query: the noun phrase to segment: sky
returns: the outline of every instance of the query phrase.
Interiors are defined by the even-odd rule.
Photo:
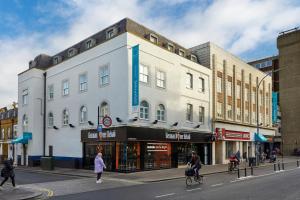
[[[247,61],[253,60],[277,54],[276,39],[281,31],[300,26],[300,0],[47,0],[0,0],[0,107],[6,106],[17,100],[17,75],[28,68],[28,62],[33,59],[39,54],[43,53],[53,55],[122,19],[128,17],[134,20],[188,48],[210,41],[216,44]]]

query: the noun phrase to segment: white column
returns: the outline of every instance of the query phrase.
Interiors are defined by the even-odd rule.
[[[215,142],[212,142],[212,152],[211,150],[212,156],[212,165],[215,165],[216,161],[216,146]]]
[[[226,164],[226,141],[222,141],[222,158],[221,162],[222,164]]]

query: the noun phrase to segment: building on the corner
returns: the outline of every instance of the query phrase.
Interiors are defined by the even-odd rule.
[[[247,157],[253,157],[258,155],[263,151],[271,151],[273,147],[272,142],[275,132],[272,123],[271,113],[272,103],[271,97],[272,93],[272,77],[266,77],[260,86],[258,90],[257,86],[260,81],[266,74],[251,66],[240,59],[214,44],[210,42],[191,48],[192,52],[197,56],[201,64],[212,69],[213,77],[212,91],[213,95],[212,103],[213,105],[213,112],[212,116],[213,124],[213,131],[215,132],[217,141],[215,143],[216,163],[228,163],[227,158],[239,150],[242,156],[245,152]],[[257,107],[257,90],[259,91],[258,101],[259,105],[259,132],[257,135],[256,105]]]
[[[285,155],[289,155],[293,154],[295,149],[300,148],[300,136],[299,132],[300,126],[300,106],[299,102],[300,96],[300,29],[295,29],[283,32],[278,36],[277,41],[277,47],[279,51],[279,66],[283,68],[279,74],[280,86],[279,84],[281,113],[282,117],[281,124],[282,127],[283,151]]]
[[[281,135],[281,115],[279,97],[280,96],[279,89],[279,74],[281,69],[279,67],[279,60],[278,56],[270,56],[272,57],[268,57],[252,61],[247,64],[249,64],[266,73],[271,75],[272,79],[272,117],[273,127],[275,128],[274,147],[280,149],[281,149],[281,144],[282,140]]]
[[[211,118],[212,112],[211,104],[212,96],[211,69],[200,64],[197,56],[189,50],[153,31],[125,17],[125,19],[91,36],[53,56],[42,54],[29,63],[29,69],[18,75],[19,126],[19,136],[14,142],[19,145],[18,160],[19,164],[28,165],[38,165],[42,156],[54,156],[56,166],[65,167],[93,168],[94,158],[98,151],[102,151],[108,170],[127,171],[147,170],[176,167],[186,164],[192,150],[196,150],[204,164],[214,164],[214,153]],[[113,124],[109,127],[111,119]],[[102,124],[104,118],[105,124]]]
[[[12,159],[16,159],[15,149],[15,145],[12,143],[13,139],[17,136],[18,113],[18,109],[16,104],[14,103],[13,105],[5,107],[0,109],[0,162],[1,164],[4,160],[12,158]]]

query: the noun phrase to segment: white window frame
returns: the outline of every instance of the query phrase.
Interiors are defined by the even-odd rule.
[[[110,114],[110,110],[109,103],[105,101],[103,101],[100,105],[100,121],[102,122],[103,117],[111,115]]]
[[[169,43],[167,43],[167,48],[170,52],[174,52],[175,48],[173,44]]]
[[[189,103],[187,103],[186,112],[186,120],[189,122],[193,122],[193,105]]]
[[[157,44],[158,44],[158,37],[156,35],[152,34],[150,34],[149,39],[152,43]]]
[[[158,121],[162,121],[162,122],[166,121],[166,110],[164,105],[163,104],[159,104],[157,107],[156,116],[157,114],[156,118]]]
[[[140,102],[140,105],[139,118],[145,120],[149,120],[149,116],[150,104],[146,101],[144,100]]]
[[[88,89],[88,77],[87,73],[82,73],[84,74],[80,74],[79,77],[79,91],[82,92],[86,92]],[[86,78],[82,80],[81,78],[83,78],[81,77]]]
[[[189,72],[187,72],[186,75],[186,88],[189,89],[193,89],[193,74]]]
[[[197,62],[197,57],[195,55],[191,54],[191,61],[196,62]]]
[[[203,106],[199,106],[199,122],[200,124],[204,124],[205,122],[205,107]]]
[[[110,81],[110,68],[108,64],[107,65],[101,66],[99,69],[99,86],[102,87],[108,85],[109,85]]]
[[[199,77],[199,82],[200,80],[199,87],[199,92],[200,92],[204,93],[205,91],[205,79],[203,77]]]
[[[23,132],[27,132],[28,130],[29,120],[28,122],[28,117],[25,113],[22,118],[22,128]]]
[[[70,88],[69,80],[63,80],[62,83],[62,96],[67,96],[70,94],[70,90],[69,92]],[[66,85],[68,87],[65,87],[65,83]]]
[[[222,93],[223,92],[223,88],[222,84],[223,78],[217,76],[217,82],[216,80],[217,85],[216,83],[217,89],[217,93]]]
[[[49,112],[48,115],[48,128],[52,128],[54,125],[54,116],[52,112]],[[53,116],[50,116],[51,115]]]
[[[109,39],[110,39],[115,36],[115,33],[114,28],[110,28],[112,29],[108,29],[106,33],[106,38]]]
[[[80,107],[80,113],[79,120],[80,124],[82,124],[87,123],[88,119],[88,111],[87,107],[83,105],[83,106]]]
[[[28,89],[29,88],[25,89],[22,91],[22,104],[23,106],[28,104],[28,98],[29,94]]]
[[[185,51],[183,49],[179,49],[178,51],[178,55],[184,57],[185,57]]]
[[[52,84],[48,86],[48,100],[54,100],[54,85]]]
[[[139,72],[139,81],[143,83],[148,84],[150,83],[149,68],[147,65],[141,64],[140,63]]]
[[[69,117],[70,115],[68,109],[65,108],[62,113],[62,125],[64,126],[68,126],[69,124]]]
[[[156,86],[160,88],[166,88],[166,73],[164,71],[158,70],[156,72]]]
[[[95,42],[96,44],[95,39],[91,38],[87,40],[86,40],[85,44],[85,48],[88,49],[93,48],[91,47],[95,46]]]

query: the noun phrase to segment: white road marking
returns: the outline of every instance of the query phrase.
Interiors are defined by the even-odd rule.
[[[170,194],[158,195],[160,196],[155,196],[155,198],[162,198],[163,197],[175,195],[175,193],[168,193]]]
[[[185,191],[189,192],[197,190],[201,190],[203,188],[196,188],[187,190]]]
[[[211,187],[215,187],[223,185],[223,183],[219,183],[217,184],[211,185]]]

